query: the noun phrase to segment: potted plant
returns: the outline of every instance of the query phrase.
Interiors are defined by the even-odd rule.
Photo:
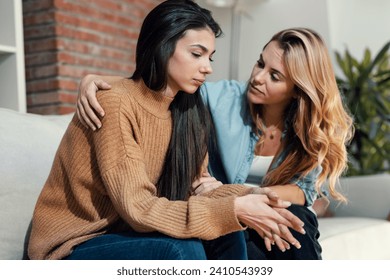
[[[375,174],[379,173],[390,172],[390,62],[390,55],[389,54],[390,42],[388,42],[382,48],[375,57],[372,58],[371,51],[366,48],[363,58],[360,62],[355,58],[346,50],[343,55],[335,51],[337,62],[341,69],[343,77],[337,76],[336,78],[344,98],[346,104],[354,118],[355,130],[355,134],[348,148],[350,160],[349,168],[346,176]]]

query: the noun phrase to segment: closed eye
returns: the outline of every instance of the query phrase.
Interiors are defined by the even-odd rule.
[[[200,53],[192,52],[192,55],[197,58],[199,58],[203,55]],[[210,56],[209,59],[210,62],[213,62],[214,60],[212,56]]]
[[[270,76],[271,76],[271,80],[276,81],[280,81],[279,77],[277,73],[271,73]]]

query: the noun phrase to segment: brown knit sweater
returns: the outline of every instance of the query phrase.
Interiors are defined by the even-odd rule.
[[[75,116],[65,133],[55,157],[51,172],[39,197],[34,211],[32,229],[28,250],[30,259],[60,259],[70,254],[73,247],[93,237],[109,232],[124,230],[129,226],[139,232],[148,232],[157,231],[178,238],[189,238],[194,237],[209,240],[231,232],[243,229],[235,216],[233,204],[235,196],[248,193],[248,188],[240,185],[225,185],[204,196],[191,196],[188,201],[171,201],[156,196],[156,183],[161,172],[172,129],[172,122],[169,106],[172,99],[151,91],[141,82],[125,79],[113,85],[111,90],[98,95],[99,101],[105,109],[106,115],[102,120],[103,124],[102,128],[96,132],[86,129]]]

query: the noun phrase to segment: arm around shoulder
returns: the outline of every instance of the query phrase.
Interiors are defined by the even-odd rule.
[[[80,83],[79,88],[77,103],[77,115],[83,125],[90,128],[94,130],[101,127],[102,124],[98,116],[103,117],[105,113],[104,109],[98,101],[96,97],[97,90],[106,90],[111,88],[111,84],[116,82],[124,78],[119,76],[101,76],[92,74],[88,74],[82,78]]]

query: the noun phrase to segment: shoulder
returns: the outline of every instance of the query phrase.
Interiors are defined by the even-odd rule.
[[[230,102],[235,102],[232,100],[240,100],[245,94],[247,86],[246,82],[241,82],[234,80],[223,80],[216,82],[207,82],[200,88],[200,92],[205,103],[214,106],[211,104],[222,102],[220,101],[227,102],[230,100]]]
[[[247,83],[233,80],[223,80],[216,82],[208,82],[204,84],[201,88],[201,92],[202,98],[205,104],[212,110],[220,108],[224,111],[231,110],[236,110],[240,111],[244,107],[246,106],[246,99]]]
[[[130,93],[137,90],[133,80],[127,79],[122,79],[112,84],[111,85],[111,89],[107,90],[99,90],[97,93],[97,98],[102,107],[105,108],[105,111],[117,110],[125,104],[127,106],[131,104],[131,102],[128,102],[132,97]]]
[[[213,82],[207,82],[202,85],[201,90],[202,94],[206,95],[209,94],[217,95],[224,92],[229,91],[227,92],[235,93],[240,95],[244,93],[245,93],[247,87],[247,83],[234,80],[219,80],[221,81]]]
[[[129,91],[128,89],[133,87],[134,81],[125,78],[120,80],[119,80],[111,84],[111,89],[107,90],[101,90],[97,91],[97,96],[99,100],[104,100],[117,97],[122,97],[128,93]]]

